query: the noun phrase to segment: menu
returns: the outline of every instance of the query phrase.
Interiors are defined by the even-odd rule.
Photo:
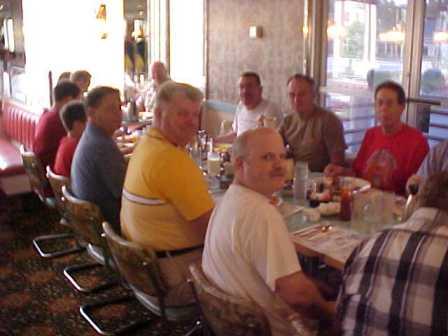
[[[348,229],[337,226],[329,225],[320,225],[314,225],[291,233],[291,240],[295,243],[297,251],[305,254],[306,255],[317,256],[323,259],[324,262],[331,266],[342,270],[346,262],[352,252],[365,237],[365,236]]]

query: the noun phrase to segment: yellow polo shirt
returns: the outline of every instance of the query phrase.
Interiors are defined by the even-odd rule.
[[[157,129],[151,128],[140,140],[130,160],[126,175],[122,199],[121,220],[122,233],[127,239],[158,250],[173,250],[191,247],[203,244],[202,240],[191,228],[189,221],[197,218],[213,208],[214,204],[201,171],[183,148],[176,147],[165,139]]]

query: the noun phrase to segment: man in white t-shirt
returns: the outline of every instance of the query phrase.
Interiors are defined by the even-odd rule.
[[[233,147],[233,161],[235,169],[235,179],[212,215],[208,226],[203,254],[202,265],[206,276],[222,290],[232,295],[255,302],[265,310],[271,325],[271,329],[274,335],[291,335],[291,326],[284,314],[285,310],[279,302],[286,302],[289,306],[304,310],[312,307],[318,309],[322,316],[332,317],[334,310],[334,303],[325,301],[314,284],[301,270],[295,250],[283,218],[271,201],[272,194],[283,188],[285,177],[285,150],[282,139],[278,132],[271,128],[259,128],[248,131],[237,137]]]
[[[237,106],[232,126],[232,130],[230,133],[220,136],[215,139],[218,142],[225,142],[230,143],[234,141],[237,136],[250,129],[253,129],[262,126],[266,126],[276,128],[282,123],[283,115],[278,106],[267,100],[262,98],[262,93],[263,89],[259,75],[254,72],[245,72],[241,74],[239,81],[239,89],[240,101]]]

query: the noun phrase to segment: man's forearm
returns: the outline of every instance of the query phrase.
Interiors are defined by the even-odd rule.
[[[192,226],[194,231],[196,232],[197,236],[201,238],[201,240],[204,240],[207,229],[208,223],[213,209],[211,209],[204,214],[197,218],[189,222]]]
[[[336,151],[332,153],[331,152],[330,159],[331,164],[333,164],[341,166],[345,166],[345,151]]]

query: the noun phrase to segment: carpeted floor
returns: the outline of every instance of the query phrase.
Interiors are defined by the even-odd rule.
[[[80,305],[129,293],[122,287],[115,287],[97,294],[84,294],[76,292],[62,274],[64,267],[90,261],[85,252],[53,259],[40,258],[32,246],[32,239],[37,236],[50,233],[63,232],[65,228],[58,224],[59,218],[55,211],[47,209],[33,194],[18,197],[8,198],[0,196],[0,336],[9,335],[37,335],[41,336],[54,335],[98,335],[79,314]],[[129,335],[182,335],[189,330],[191,324],[162,323],[161,319],[151,314],[136,301],[101,309],[95,315],[103,321],[105,327],[113,327],[127,321],[142,318],[151,321],[147,324]],[[94,283],[106,275],[99,272],[82,277],[83,283]]]

